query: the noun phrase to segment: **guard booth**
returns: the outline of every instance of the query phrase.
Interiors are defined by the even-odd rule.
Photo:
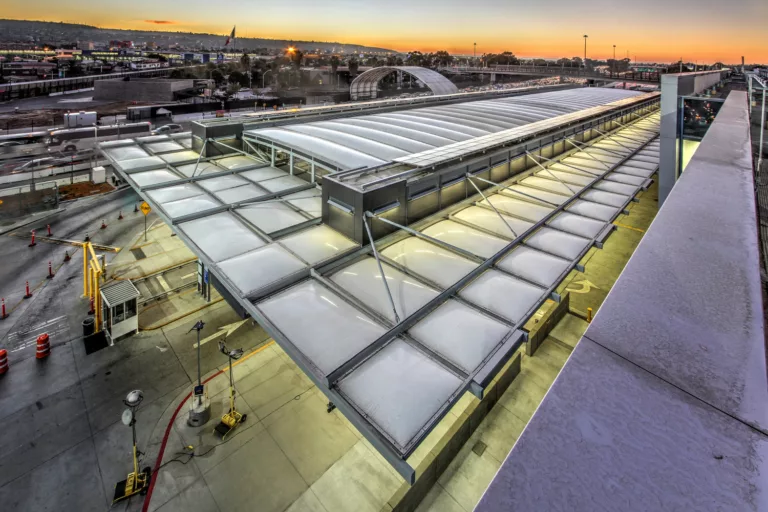
[[[100,289],[103,309],[102,320],[102,328],[110,345],[119,339],[138,332],[138,316],[137,301],[140,293],[130,280],[124,280]]]

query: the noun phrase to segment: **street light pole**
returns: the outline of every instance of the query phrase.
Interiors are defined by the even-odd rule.
[[[587,41],[588,35],[585,34],[583,37],[584,37],[584,67],[586,71],[587,61]]]
[[[616,46],[614,43],[613,48],[613,64],[612,66],[614,72],[616,69]]]

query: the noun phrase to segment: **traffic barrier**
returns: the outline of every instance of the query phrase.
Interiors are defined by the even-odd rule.
[[[51,261],[49,261],[48,266],[48,272],[47,279],[52,279],[55,275],[52,270],[52,265]]]
[[[8,371],[9,367],[7,355],[7,350],[3,349],[0,349],[0,374],[4,374]]]
[[[88,315],[93,315],[95,314],[94,299],[92,298],[90,298],[89,304],[89,308]]]
[[[6,307],[4,298],[2,298],[1,303],[1,309],[0,316],[0,320],[2,320],[8,317],[7,313],[6,312]]]
[[[134,211],[132,212],[137,213],[139,212],[138,206],[135,202],[134,209]]]
[[[50,343],[49,336],[46,332],[37,337],[36,358],[41,359],[48,357],[50,354]]]
[[[52,236],[52,233],[50,225],[48,223],[47,228],[47,236]]]
[[[89,242],[90,241],[90,237],[88,233],[87,232],[84,240],[85,242]]]
[[[31,233],[31,242],[28,247],[32,247],[36,246],[35,235],[35,230],[32,230]]]
[[[122,211],[119,212],[118,220],[123,220],[124,216],[123,218]]]
[[[68,251],[69,250],[65,251],[65,255],[64,262],[69,262],[71,260],[71,256],[69,255]]]
[[[30,282],[26,281],[25,288],[26,293],[25,294],[24,299],[27,299],[32,297],[32,294],[29,287],[29,283]]]
[[[105,220],[102,220],[102,223],[100,229],[106,229],[107,227],[106,222],[105,224]]]

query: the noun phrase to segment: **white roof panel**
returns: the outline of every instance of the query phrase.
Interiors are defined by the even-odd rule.
[[[566,201],[573,193],[570,193],[566,196],[545,191],[535,188],[515,184],[503,189],[499,190],[499,193],[511,197],[527,200],[541,200],[544,206],[559,205]]]
[[[230,280],[240,290],[242,297],[306,267],[306,265],[279,245],[273,243],[220,262],[218,266]]]
[[[619,207],[623,206],[627,201],[627,197],[623,195],[613,193],[599,190],[590,189],[583,193],[580,197],[587,200],[612,206]]]
[[[217,262],[239,255],[265,245],[265,242],[228,212],[223,212],[183,223],[178,226],[212,261]]]
[[[108,148],[103,150],[103,152],[113,159],[117,161],[129,160],[147,157],[151,155],[136,144],[128,145]]]
[[[163,160],[156,156],[147,156],[149,157],[138,158],[127,160],[122,160],[115,163],[118,168],[127,173],[133,173],[153,169],[165,168],[166,164]]]
[[[553,193],[562,195],[569,197],[579,191],[581,187],[574,185],[569,186],[558,181],[554,178],[547,179],[536,176],[530,176],[520,181],[522,185],[534,188],[542,189]]]
[[[570,260],[576,259],[579,255],[590,243],[589,239],[548,228],[542,227],[530,236],[525,243],[530,246],[561,257]]]
[[[413,272],[445,288],[453,284],[477,267],[477,263],[474,262],[436,245],[416,237],[409,237],[381,250],[380,254]]]
[[[207,195],[200,195],[161,204],[164,211],[172,218],[177,218],[195,213],[206,211],[220,206],[219,202]]]
[[[326,225],[323,224],[318,226],[303,230],[299,232],[280,239],[279,243],[283,245],[311,265],[314,265],[358,246],[357,244]]]
[[[302,186],[306,186],[310,183],[296,176],[289,176],[275,178],[259,182],[259,186],[260,186],[272,193],[278,193],[287,190]]]
[[[547,222],[548,226],[590,239],[595,238],[606,225],[605,222],[585,217],[567,212],[562,212],[555,216]]]
[[[254,182],[258,182],[270,179],[289,175],[287,172],[270,166],[242,172],[240,176]]]
[[[346,267],[333,274],[331,278],[335,283],[372,309],[391,321],[395,323],[395,317],[375,258],[367,257]],[[391,295],[400,319],[404,318],[413,313],[437,295],[437,291],[420,283],[413,278],[389,265],[382,263]]]
[[[215,192],[248,184],[248,181],[236,175],[228,175],[224,176],[220,176],[197,181],[197,184],[201,187],[210,192]]]
[[[365,362],[339,383],[340,390],[368,417],[388,434],[399,446],[404,447],[411,443],[425,425],[462,385],[461,379],[398,338]]]
[[[633,185],[629,185],[611,181],[601,180],[594,185],[594,189],[607,191],[609,192],[627,196],[633,196],[637,191],[638,187]]]
[[[180,185],[171,186],[147,192],[147,195],[155,201],[160,204],[202,195],[204,192],[198,187],[189,183],[185,183]]]
[[[164,161],[170,164],[177,164],[191,162],[196,162],[200,156],[200,154],[192,150],[184,150],[171,153],[166,153],[159,156]]]
[[[238,170],[250,168],[263,165],[264,164],[252,158],[240,155],[238,156],[234,156],[226,157],[215,160],[216,164],[228,170]]]
[[[143,187],[180,180],[180,178],[168,170],[162,169],[152,170],[135,173],[131,175],[131,179],[140,187]]]
[[[544,206],[520,199],[522,195],[517,198],[512,197],[502,194],[495,194],[487,196],[487,200],[480,201],[480,204],[488,204],[488,202],[501,212],[522,218],[534,222],[541,220],[552,212],[553,208]]]
[[[194,171],[196,177],[197,176],[208,174],[224,172],[221,168],[216,166],[210,162],[200,162],[199,164],[195,163],[180,165],[176,165],[175,168],[182,174],[187,177],[192,177]]]
[[[258,308],[320,371],[327,375],[385,333],[385,329],[316,281],[311,279],[287,289],[259,303]]]
[[[565,210],[580,215],[609,222],[618,211],[617,207],[610,206],[589,201],[578,199],[565,208]]]
[[[571,267],[572,263],[567,260],[534,249],[525,245],[518,245],[506,256],[497,263],[498,267],[514,275],[549,289],[565,271]]]
[[[471,206],[456,213],[454,217],[491,232],[499,236],[513,239],[519,236],[533,225],[533,223],[505,215],[499,216],[495,211],[475,206]],[[511,228],[514,232],[510,231]]]
[[[268,193],[256,185],[245,185],[237,187],[226,189],[215,193],[215,196],[223,202],[227,204],[233,204],[254,199],[268,195]]]
[[[514,323],[520,321],[524,316],[544,295],[545,289],[538,287],[495,270],[491,269],[482,274],[459,293],[461,297],[489,310]]]
[[[506,336],[510,332],[510,328],[502,323],[451,298],[420,321],[409,330],[410,335],[466,372],[471,374]]]
[[[292,205],[310,215],[317,218],[322,216],[322,191],[318,188],[298,192],[284,196],[283,199]]]
[[[508,245],[508,241],[450,220],[445,220],[436,223],[422,230],[424,234],[484,258],[488,258],[499,252]]]
[[[288,206],[278,202],[268,202],[262,204],[258,203],[245,206],[238,209],[235,211],[258,228],[267,233],[271,233],[308,221],[308,219]]]

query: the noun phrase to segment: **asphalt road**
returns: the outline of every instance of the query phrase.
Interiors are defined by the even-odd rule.
[[[49,223],[54,237],[82,241],[87,232],[94,243],[122,247],[141,231],[145,220],[141,213],[133,213],[134,204],[140,200],[132,189],[122,189],[105,195],[81,199],[64,205],[67,209],[35,224],[30,225],[3,236],[0,246],[0,297],[5,298],[9,317],[0,321],[0,348],[6,348],[14,359],[30,357],[34,354],[34,341],[39,334],[47,331],[54,345],[82,336],[82,321],[87,315],[88,301],[82,297],[82,250],[78,247],[40,242],[34,247],[29,247],[29,231],[35,228],[38,236],[44,236]],[[54,279],[47,279],[49,260],[56,272]],[[33,293],[31,298],[23,299],[27,280]],[[74,258],[69,262],[64,264],[65,250]],[[115,253],[106,253],[107,265]],[[107,229],[100,229],[102,219],[107,223]],[[124,220],[117,220],[120,210],[124,216]]]

